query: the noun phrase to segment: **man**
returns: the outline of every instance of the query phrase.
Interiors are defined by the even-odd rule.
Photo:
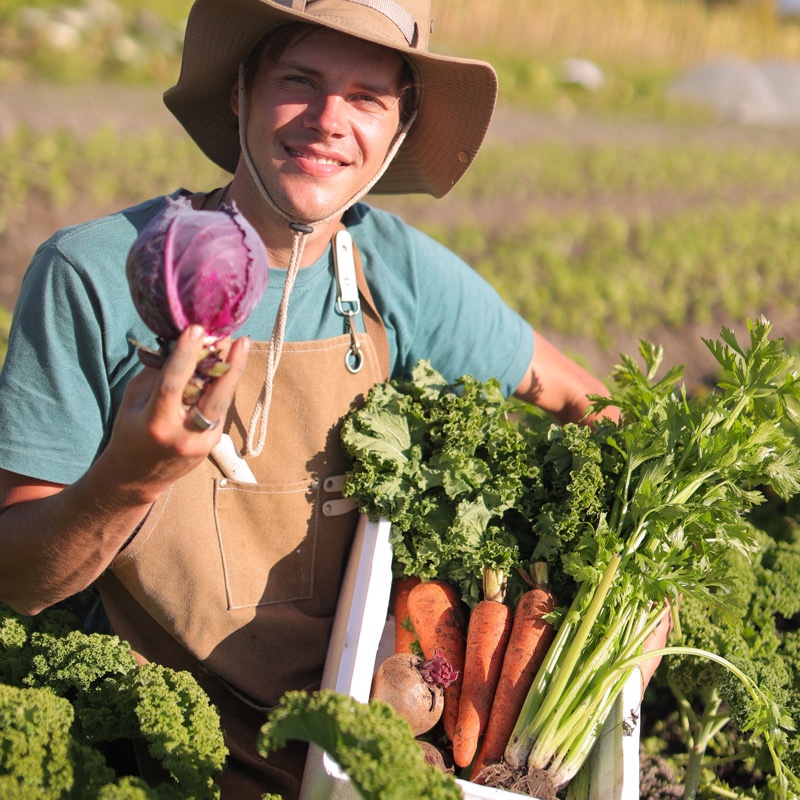
[[[188,410],[180,399],[202,344],[202,329],[188,327],[162,369],[143,368],[128,340],[153,341],[131,304],[124,276],[125,257],[138,231],[165,206],[163,197],[55,235],[37,251],[22,289],[0,384],[0,546],[0,599],[30,615],[95,584],[112,625],[141,657],[192,671],[221,711],[232,759],[220,781],[225,797],[247,799],[268,790],[297,795],[304,751],[293,746],[266,762],[255,753],[255,736],[269,709],[287,689],[317,687],[356,513],[340,493],[345,464],[337,441],[340,420],[379,380],[407,374],[421,357],[447,376],[497,377],[505,387],[565,420],[580,420],[588,405],[585,395],[606,389],[537,334],[454,255],[395,218],[357,202],[369,191],[446,193],[473,160],[491,119],[496,93],[496,74],[484,63],[429,54],[429,0],[197,0],[189,17],[180,79],[164,100],[207,155],[234,175],[227,188],[189,196],[197,209],[233,202],[262,235],[271,263],[268,291],[226,356],[232,367]],[[230,480],[209,456],[225,433],[244,454],[257,483]],[[346,271],[359,287],[359,303],[343,304],[337,276]]]

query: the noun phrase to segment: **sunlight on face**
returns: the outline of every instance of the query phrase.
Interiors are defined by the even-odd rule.
[[[400,125],[400,99],[404,73],[404,59],[395,51],[322,28],[311,28],[296,35],[276,58],[262,57],[253,81],[248,119],[248,140],[253,160],[270,195],[282,209],[301,221],[313,222],[333,213],[367,184],[380,169]]]

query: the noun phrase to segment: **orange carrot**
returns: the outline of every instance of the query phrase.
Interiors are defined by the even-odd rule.
[[[459,704],[459,712],[457,725],[452,741],[454,762],[461,767],[466,767],[471,763],[477,750],[479,739],[486,729],[512,625],[512,611],[503,601],[504,593],[502,574],[488,570],[484,577],[484,599],[476,605],[470,616],[468,625],[463,680]]]
[[[534,564],[534,581],[529,581],[533,587],[522,595],[517,605],[510,635],[486,731],[477,757],[473,766],[471,781],[481,784],[480,773],[485,767],[501,761],[506,747],[533,681],[554,636],[552,625],[544,620],[543,616],[555,608],[555,599],[549,588],[546,562]]]
[[[465,648],[464,630],[465,622],[460,599],[454,588],[444,580],[434,579],[423,581],[408,593],[408,612],[425,659],[433,659],[438,650],[458,674],[455,680],[444,689],[444,708],[442,718],[446,735],[452,739],[457,722],[459,699],[463,675]]]
[[[395,653],[412,652],[412,645],[416,638],[414,631],[405,626],[409,621],[408,606],[408,595],[413,587],[421,582],[420,577],[403,575],[398,577],[395,581],[392,605],[395,625]]]

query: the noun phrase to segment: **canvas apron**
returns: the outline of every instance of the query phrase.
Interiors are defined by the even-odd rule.
[[[97,584],[114,632],[127,641],[141,658],[192,672],[219,709],[231,756],[220,781],[225,800],[250,800],[269,790],[291,798],[298,794],[306,747],[294,744],[266,760],[257,754],[254,743],[267,712],[288,689],[316,689],[319,685],[341,581],[356,523],[354,503],[341,495],[345,465],[339,441],[340,424],[345,414],[361,402],[370,388],[390,373],[386,332],[374,306],[356,253],[356,273],[367,335],[357,334],[365,363],[356,375],[344,367],[351,340],[348,334],[321,341],[285,343],[274,382],[265,447],[258,458],[247,460],[258,483],[239,483],[224,477],[210,459],[173,485],[153,506],[142,526]],[[246,369],[224,427],[240,451],[266,372],[267,343],[253,343]]]

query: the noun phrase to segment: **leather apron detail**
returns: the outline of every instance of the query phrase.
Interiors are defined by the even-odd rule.
[[[266,761],[255,752],[256,736],[265,714],[288,689],[315,689],[319,686],[341,582],[358,514],[341,494],[341,477],[347,467],[338,436],[344,415],[362,403],[370,388],[388,376],[388,348],[385,331],[370,298],[364,298],[378,322],[364,315],[367,334],[358,334],[366,362],[359,374],[348,373],[343,363],[351,341],[347,334],[320,341],[285,343],[275,380],[265,448],[259,458],[247,458],[257,483],[242,483],[223,477],[210,458],[175,484],[153,506],[143,525],[97,584],[113,628],[144,659],[192,671],[220,710],[233,764],[220,778],[224,798],[258,798],[267,789],[291,796],[297,792],[302,764],[293,748]],[[241,452],[249,420],[265,377],[268,343],[252,343],[247,367],[224,427]]]

